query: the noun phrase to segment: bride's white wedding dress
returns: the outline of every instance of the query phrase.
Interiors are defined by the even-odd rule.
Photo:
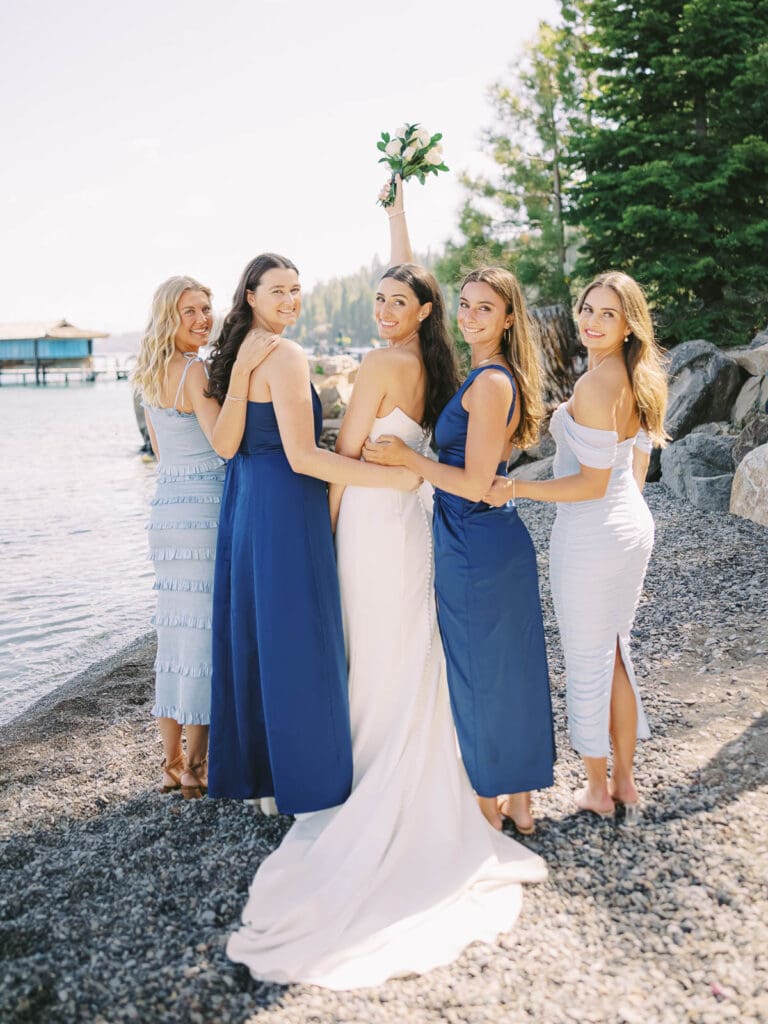
[[[262,863],[251,886],[241,928],[229,940],[227,952],[233,960],[247,965],[255,977],[280,982],[306,982],[337,989],[376,985],[393,976],[424,971],[454,960],[472,940],[490,941],[513,925],[522,903],[521,882],[540,881],[547,873],[542,858],[491,827],[481,814],[457,751],[434,603],[430,490],[427,484],[414,493],[348,486],[343,497],[336,536],[338,565],[348,656],[354,767],[353,792],[344,805],[299,817],[279,848]],[[376,421],[371,435],[398,434],[412,447],[425,452],[427,441],[421,426],[397,409]]]

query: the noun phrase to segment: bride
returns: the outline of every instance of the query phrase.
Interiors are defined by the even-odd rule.
[[[434,601],[430,487],[412,492],[333,485],[331,493],[348,664],[354,768],[353,791],[344,805],[298,817],[279,848],[262,863],[252,884],[241,928],[229,938],[229,958],[248,966],[255,977],[282,983],[303,982],[338,989],[373,986],[393,976],[425,971],[454,960],[472,940],[490,941],[513,925],[522,904],[521,883],[544,879],[547,867],[537,855],[495,829],[484,819],[457,752]],[[391,264],[381,280],[375,300],[375,319],[387,348],[376,349],[364,358],[336,447],[341,454],[358,459],[367,436],[395,434],[424,454],[438,414],[459,385],[439,286],[430,273],[413,264],[402,206],[402,184],[398,181],[397,200],[390,210]]]

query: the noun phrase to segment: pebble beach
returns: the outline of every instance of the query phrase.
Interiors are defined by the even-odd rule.
[[[563,666],[548,587],[547,545],[554,509],[521,501],[520,508],[538,549],[559,750],[555,787],[535,795],[537,834],[525,841],[548,861],[549,879],[525,889],[523,910],[513,930],[490,945],[475,943],[455,962],[423,976],[393,980],[376,989],[343,992],[259,983],[225,957],[224,944],[239,918],[253,872],[290,826],[290,818],[262,816],[255,808],[236,801],[189,801],[156,793],[161,750],[151,709],[153,642],[144,638],[54,691],[0,731],[0,1022],[172,1024],[566,1024],[701,1024],[768,1023],[768,528],[734,516],[698,510],[657,483],[645,488],[658,533],[633,636],[633,657],[653,737],[639,748],[637,779],[645,803],[638,826],[575,813],[571,796],[583,776],[565,733]]]

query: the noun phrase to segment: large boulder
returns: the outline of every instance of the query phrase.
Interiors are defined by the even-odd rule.
[[[668,446],[661,454],[662,481],[677,496],[685,498],[698,508],[713,511],[728,511],[733,474],[733,464],[732,453],[735,437],[711,436],[700,433],[692,433]]]
[[[748,453],[756,448],[768,443],[768,414],[756,413],[746,424],[736,439],[733,450],[733,460],[736,467]]]
[[[310,367],[313,378],[333,376],[341,374],[345,376],[350,380],[354,380],[359,366],[358,361],[352,356],[344,354],[330,356],[317,356],[309,357]]]
[[[669,395],[665,426],[673,442],[683,437],[699,424],[731,418],[731,409],[739,390],[744,373],[735,361],[705,340],[692,340],[679,345],[671,351],[668,369]],[[651,454],[648,475],[649,481],[658,480],[660,471],[660,450],[655,448]]]
[[[726,421],[721,421],[717,422],[701,424],[691,429],[691,433],[700,433],[713,436],[729,435],[733,430],[732,425]]]
[[[337,374],[327,377],[314,378],[322,405],[323,419],[336,419],[342,417],[345,411],[351,395],[352,386],[347,377],[341,374]]]
[[[694,426],[702,423],[730,419],[731,408],[739,391],[743,377],[741,369],[733,359],[705,340],[692,340],[681,344],[672,350],[668,372],[669,378],[669,397],[665,426],[672,439],[676,440],[688,434]]]
[[[760,346],[751,346],[747,348],[734,349],[728,350],[728,355],[747,373],[752,376],[762,376],[768,373],[768,341]]]
[[[758,332],[752,340],[749,347],[752,349],[756,349],[768,344],[768,327],[765,330]]]
[[[548,430],[544,430],[541,435],[539,441],[535,444],[525,449],[525,455],[532,461],[543,459],[554,455],[556,448],[556,443],[553,437]]]
[[[730,503],[730,512],[734,514],[751,520],[764,526],[768,526],[768,443],[753,450],[746,455],[737,468],[734,478]]]
[[[739,392],[731,412],[731,420],[734,425],[741,427],[757,413],[768,411],[768,374],[762,377],[750,376]]]

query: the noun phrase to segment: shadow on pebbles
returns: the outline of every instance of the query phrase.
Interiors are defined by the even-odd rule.
[[[638,827],[574,814],[570,796],[582,777],[565,735],[563,667],[547,583],[546,546],[554,510],[521,503],[539,553],[560,754],[555,787],[534,797],[540,828],[530,843],[549,862],[549,880],[526,889],[523,910],[514,929],[491,945],[474,944],[452,965],[369,990],[340,994],[306,986],[283,987],[256,983],[223,954],[226,937],[237,921],[255,868],[290,826],[287,818],[265,818],[241,802],[185,801],[153,792],[161,754],[154,724],[150,719],[152,645],[138,642],[110,664],[95,667],[0,731],[3,752],[0,781],[0,1021],[20,1022],[336,1024],[340,1022],[554,1024],[577,1022],[616,1024],[754,1024],[768,1020],[768,826],[768,626],[768,530],[742,519],[696,510],[655,483],[646,492],[657,523],[657,541],[633,635],[633,653],[654,736],[638,752],[638,779],[646,805]]]

